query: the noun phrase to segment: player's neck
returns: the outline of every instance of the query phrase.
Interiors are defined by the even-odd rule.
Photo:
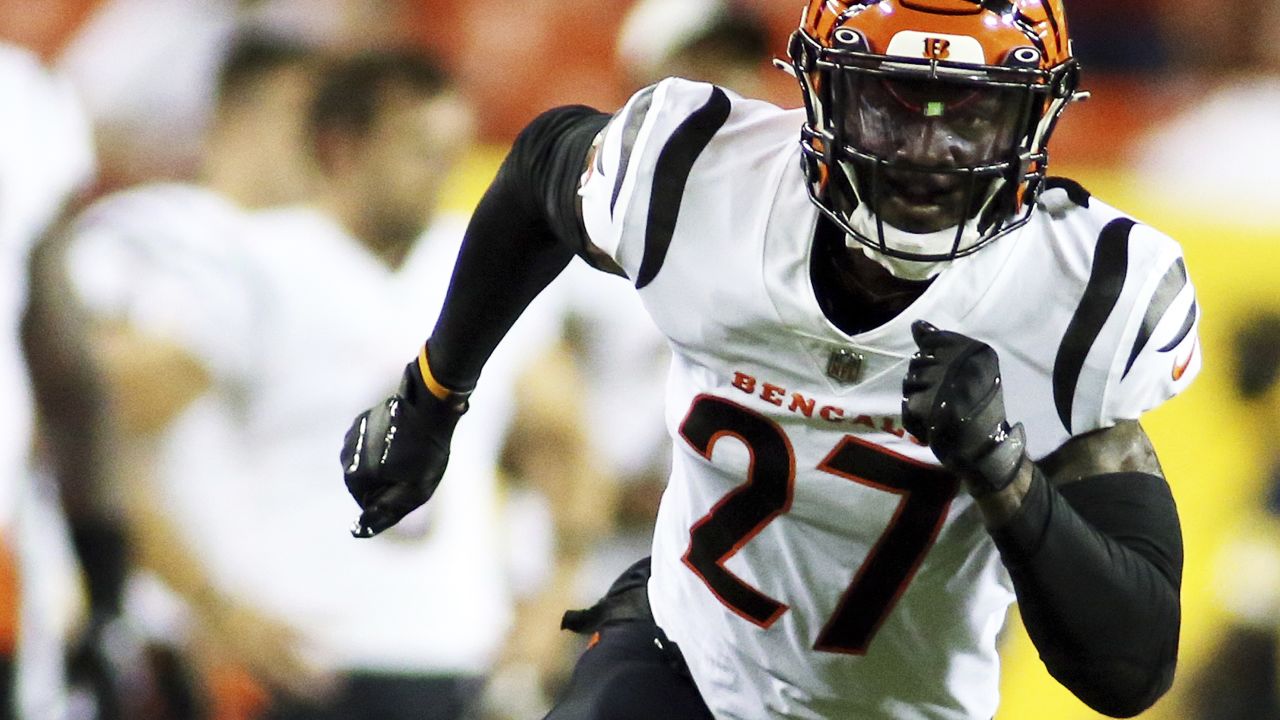
[[[848,335],[858,334],[882,325],[901,313],[929,287],[931,280],[915,281],[898,278],[860,251],[847,247],[839,230],[831,223],[821,219],[815,232],[813,260],[810,270],[818,302],[827,318]]]

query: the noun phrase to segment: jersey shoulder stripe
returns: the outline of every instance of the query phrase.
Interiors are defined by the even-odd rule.
[[[641,128],[652,105],[652,101],[656,86],[651,86],[639,92],[634,99],[623,123],[619,164],[613,191],[610,202],[610,213],[614,211],[630,161]],[[603,152],[597,155],[597,171],[604,173]]]
[[[1098,237],[1089,279],[1080,302],[1071,318],[1055,359],[1053,370],[1053,396],[1058,415],[1067,432],[1072,432],[1072,410],[1078,382],[1087,357],[1112,312],[1123,290],[1128,270],[1129,234],[1136,223],[1128,218],[1117,218],[1106,225]]]
[[[730,101],[722,89],[713,86],[711,95],[703,105],[692,113],[680,124],[662,149],[655,166],[646,225],[643,258],[636,282],[636,288],[643,288],[652,281],[661,267],[674,233],[686,184],[694,163],[729,117]]]
[[[1134,269],[1134,299],[1117,343],[1102,404],[1100,422],[1106,425],[1125,419],[1134,419],[1185,389],[1200,370],[1202,357],[1198,350],[1197,328],[1199,308],[1194,287],[1178,244],[1169,237],[1144,224],[1136,224],[1131,233],[1130,267]]]
[[[1044,192],[1036,199],[1041,231],[1036,236],[1055,260],[1046,281],[1059,284],[1064,321],[1047,366],[1053,403],[1049,417],[1069,436],[1109,426],[1123,420],[1134,419],[1184,390],[1201,367],[1195,330],[1199,315],[1194,288],[1177,241],[1097,199],[1075,181],[1057,177],[1046,180]]]
[[[1127,376],[1140,352],[1149,340],[1156,326],[1163,317],[1187,283],[1188,279],[1184,260],[1179,256],[1162,277],[1144,316],[1121,377]],[[1185,330],[1189,331],[1191,325],[1186,325]]]
[[[1198,317],[1198,303],[1193,296],[1192,301],[1187,311],[1183,321],[1179,329],[1168,343],[1158,349],[1157,352],[1164,353],[1169,352],[1181,344],[1190,334]]]
[[[592,244],[612,258],[640,288],[652,281],[661,267],[679,216],[686,185],[696,161],[728,120],[734,101],[726,90],[707,84],[672,78],[638,91],[602,130],[596,143],[594,163],[579,185],[583,222]]]

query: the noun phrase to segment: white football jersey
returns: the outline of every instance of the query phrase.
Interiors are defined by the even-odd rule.
[[[19,325],[26,304],[29,255],[39,235],[69,200],[91,180],[95,164],[90,125],[70,85],[41,66],[36,56],[22,49],[0,43],[0,329],[5,339],[0,345],[0,401],[4,416],[0,421],[0,468],[5,473],[0,481],[0,514],[9,514],[14,480],[22,475],[30,441],[31,407],[25,364],[18,341]]]
[[[92,180],[95,163],[91,126],[69,83],[42,67],[36,56],[21,48],[0,43],[0,335],[0,505],[0,552],[17,553],[21,610],[14,706],[19,717],[59,718],[64,704],[60,686],[62,641],[75,616],[76,582],[74,567],[49,484],[36,477],[28,465],[34,407],[27,369],[18,335],[28,296],[28,270],[31,252],[39,237],[67,203]]]
[[[699,690],[719,718],[990,718],[996,710],[998,681],[996,638],[1014,593],[973,501],[901,425],[902,380],[915,347],[909,327],[916,318],[983,340],[999,352],[1009,419],[1025,425],[1031,457],[1039,459],[1071,437],[1136,417],[1182,390],[1199,370],[1196,301],[1176,242],[1099,202],[1069,180],[1052,182],[1027,226],[973,255],[954,261],[905,312],[880,327],[849,337],[826,319],[816,301],[809,271],[817,210],[807,195],[800,160],[799,130],[805,116],[703,84],[669,79],[637,94],[603,131],[595,161],[581,186],[584,219],[590,238],[623,267],[673,349],[665,418],[675,446],[671,479],[658,513],[649,593],[657,622],[682,649]]]

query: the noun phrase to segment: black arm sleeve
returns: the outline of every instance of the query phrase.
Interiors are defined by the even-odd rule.
[[[1150,707],[1172,684],[1179,636],[1182,541],[1175,504],[1166,481],[1154,475],[1132,472],[1094,476],[1054,488],[1037,469],[1020,511],[1013,520],[992,533],[1014,585],[1025,626],[1050,674],[1093,709],[1113,717],[1131,717]]]
[[[573,106],[550,111],[538,117],[521,133],[470,221],[440,317],[428,343],[431,371],[442,385],[461,392],[473,388],[485,362],[528,304],[560,273],[576,253],[586,252],[587,241],[579,216],[576,191],[592,141],[609,117],[587,107]]]

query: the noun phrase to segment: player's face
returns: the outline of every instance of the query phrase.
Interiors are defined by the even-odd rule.
[[[461,156],[470,147],[474,129],[474,121],[468,105],[453,93],[444,93],[425,98],[418,93],[393,93],[384,102],[384,106],[368,139],[365,156],[366,190],[370,211],[377,215],[376,223],[391,235],[415,240],[438,201],[444,184]]]
[[[954,227],[968,219],[984,188],[975,187],[972,177],[955,169],[977,167],[1008,159],[1022,123],[1024,94],[1012,90],[978,87],[937,81],[850,77],[843,128],[847,144],[892,164],[864,180],[863,194],[883,221],[908,232],[927,233]]]

